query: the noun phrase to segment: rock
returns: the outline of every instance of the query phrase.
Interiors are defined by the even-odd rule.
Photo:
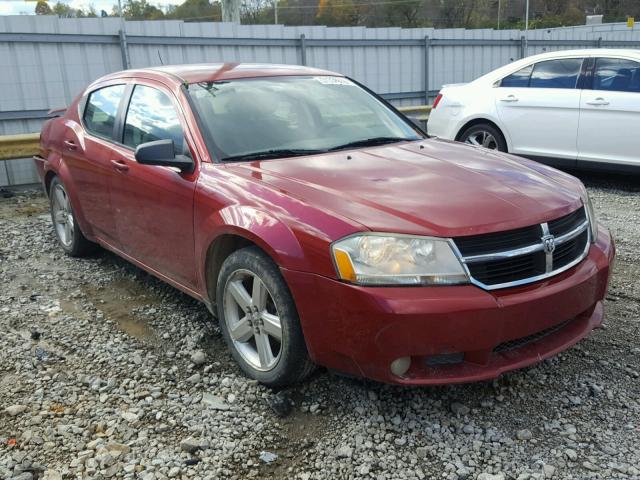
[[[28,406],[24,405],[16,404],[17,405],[12,405],[8,407],[6,407],[4,411],[9,415],[14,417],[20,415],[26,411]]]
[[[135,413],[127,411],[121,413],[123,419],[129,423],[133,423],[138,422],[139,418]]]
[[[545,479],[549,479],[553,478],[554,474],[555,474],[556,468],[555,466],[549,464],[545,464],[543,467],[543,471],[544,477]]]
[[[282,418],[287,417],[291,412],[293,408],[293,403],[290,398],[288,394],[283,391],[281,391],[276,394],[270,397],[267,402],[272,411],[279,417]]]
[[[184,451],[188,453],[194,453],[201,449],[201,445],[200,440],[190,437],[185,439],[180,442],[180,448]]]
[[[206,355],[203,351],[199,350],[193,353],[190,358],[192,363],[198,366],[203,365],[206,361]]]
[[[110,478],[116,476],[120,470],[122,466],[118,463],[117,463],[109,467],[105,470],[104,475],[106,478]]]
[[[106,449],[110,452],[117,452],[120,454],[126,454],[130,453],[131,449],[128,445],[117,443],[113,442],[115,443],[109,443],[106,445]]]
[[[451,404],[451,410],[454,414],[462,416],[466,415],[470,412],[470,408],[458,402],[455,402]]]
[[[180,475],[181,471],[180,467],[175,466],[170,469],[167,475],[170,478],[174,478]]]
[[[572,449],[566,449],[564,452],[565,456],[571,461],[576,461],[578,456],[576,451]]]
[[[210,408],[217,410],[229,410],[230,406],[226,403],[224,399],[218,396],[213,395],[209,393],[204,393],[202,396],[202,403],[206,405]]]
[[[521,429],[516,432],[516,438],[519,440],[528,440],[532,439],[533,436],[531,431],[527,429]]]
[[[42,479],[43,480],[62,480],[62,474],[56,470],[51,469],[47,469],[44,473]]]
[[[266,451],[262,451],[259,456],[259,458],[262,462],[267,463],[271,463],[275,461],[278,457],[277,455],[271,452]]]
[[[336,452],[336,457],[339,458],[351,458],[353,454],[353,450],[350,446],[344,445],[339,448]]]
[[[33,480],[33,473],[26,471],[28,472],[23,472],[17,475],[14,475],[12,478],[11,476],[11,480]]]
[[[505,477],[506,478],[504,473],[493,474],[487,473],[481,473],[477,478],[477,480],[505,480]]]
[[[201,380],[201,376],[199,373],[195,373],[186,379],[186,382],[193,384],[196,384],[200,382]]]

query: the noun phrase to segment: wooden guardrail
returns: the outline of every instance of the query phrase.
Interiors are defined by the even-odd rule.
[[[38,153],[39,147],[39,133],[0,136],[0,160],[9,160],[25,158],[29,158]],[[413,106],[409,107],[400,107],[397,109],[409,117],[421,121],[427,121],[431,110],[431,106]]]

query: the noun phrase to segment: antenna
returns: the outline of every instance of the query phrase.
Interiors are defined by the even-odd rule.
[[[164,65],[164,63],[159,50],[158,48],[157,52],[161,65]]]

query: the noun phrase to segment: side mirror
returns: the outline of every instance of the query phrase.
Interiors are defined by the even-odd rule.
[[[193,159],[185,155],[175,155],[173,140],[165,139],[144,143],[137,146],[135,153],[136,161],[141,164],[174,167],[178,168],[181,172],[190,173],[194,172],[195,166]]]

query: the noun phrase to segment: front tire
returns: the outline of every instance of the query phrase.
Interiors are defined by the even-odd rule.
[[[490,124],[486,123],[478,123],[467,128],[458,136],[458,141],[469,144],[503,152],[507,152],[507,146],[503,135],[497,128]]]
[[[73,257],[82,257],[87,255],[95,249],[95,244],[86,239],[80,229],[72,208],[70,199],[65,187],[58,177],[55,177],[50,184],[49,195],[51,216],[54,229],[58,242],[65,252],[67,254]]]
[[[218,316],[222,332],[234,358],[245,373],[250,377],[268,386],[274,387],[291,385],[304,379],[312,372],[315,366],[309,357],[293,298],[277,266],[266,254],[256,247],[247,247],[234,252],[224,262],[218,277],[216,294]]]

